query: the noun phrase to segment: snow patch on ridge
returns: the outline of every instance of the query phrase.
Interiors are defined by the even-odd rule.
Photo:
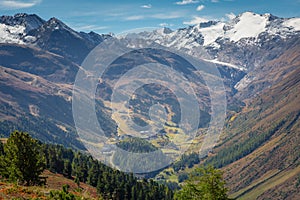
[[[0,24],[0,43],[9,43],[24,44],[24,43],[21,38],[22,37],[26,34],[25,31],[26,28],[23,26],[18,25],[12,26],[7,25],[3,24]]]
[[[233,29],[229,30],[226,34],[227,37],[232,41],[236,42],[242,39],[243,38],[257,38],[259,34],[265,31],[268,20],[266,16],[263,16],[249,12],[246,12],[241,15],[239,19],[241,20],[235,25]]]
[[[300,31],[300,18],[294,18],[290,19],[284,22],[283,25],[288,27],[292,27],[294,30],[299,31]]]
[[[199,32],[203,35],[204,39],[204,41],[203,46],[207,46],[215,42],[219,37],[223,37],[224,36],[224,32],[223,28],[225,24],[226,23],[217,23],[217,24],[212,26],[203,28],[199,28]]]
[[[242,67],[229,63],[224,62],[216,60],[213,60],[203,59],[204,61],[213,63],[229,67],[237,69],[242,71],[246,71],[246,69]]]

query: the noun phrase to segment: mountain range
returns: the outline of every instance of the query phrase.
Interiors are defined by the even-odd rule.
[[[226,123],[219,142],[208,156],[202,162],[211,164],[224,169],[231,195],[244,199],[267,199],[295,199],[300,192],[299,128],[300,104],[299,100],[300,66],[300,18],[282,18],[267,14],[260,14],[245,12],[228,21],[212,21],[176,30],[165,28],[126,35],[125,38],[142,38],[153,41],[160,45],[183,51],[208,63],[214,63],[218,68],[225,86],[228,104]],[[72,114],[72,91],[76,75],[88,53],[105,40],[116,36],[105,34],[77,32],[56,18],[52,18],[47,21],[36,15],[23,13],[12,16],[0,16],[0,133],[6,136],[15,129],[26,131],[44,142],[57,143],[79,149],[85,149],[77,136]],[[171,110],[166,113],[171,117],[165,128],[166,135],[170,137],[175,132],[182,132],[176,126],[177,119],[175,97],[166,89],[156,85],[149,85],[140,92],[146,97],[131,102],[130,108],[138,114],[132,116],[140,123],[150,123],[147,108],[157,102]],[[112,93],[114,77],[130,65],[133,58],[123,58],[111,66],[106,77],[98,88],[98,94],[96,104],[98,118],[107,134],[116,138],[125,133],[118,130],[118,124],[112,117],[111,109],[106,105]],[[197,90],[202,118],[199,128],[200,132],[206,129],[209,122],[211,112],[209,96],[206,86],[194,78],[189,79]],[[168,64],[179,68],[181,72],[187,74],[192,72],[183,62],[175,63],[176,58],[171,55],[163,55],[159,52],[151,52],[153,60],[161,60],[164,56],[168,58]],[[169,138],[161,137],[151,141],[158,147]],[[198,48],[204,48],[208,56],[202,53]],[[165,94],[169,95],[169,99],[162,98]],[[148,54],[144,52],[146,61]],[[175,145],[174,149],[181,148]]]

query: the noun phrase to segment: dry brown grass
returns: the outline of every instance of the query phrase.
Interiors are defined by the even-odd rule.
[[[30,199],[48,199],[51,190],[61,190],[63,185],[70,185],[69,192],[75,195],[82,197],[82,199],[98,199],[101,197],[97,193],[97,189],[84,183],[80,183],[80,189],[74,181],[75,180],[65,178],[63,175],[57,174],[52,173],[46,170],[42,175],[47,178],[47,183],[43,186],[30,186],[28,187],[24,186],[20,186],[10,183],[4,182],[0,182],[0,199],[11,199],[15,198]]]

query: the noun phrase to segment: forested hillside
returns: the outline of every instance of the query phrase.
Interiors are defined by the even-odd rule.
[[[94,159],[90,155],[80,152],[65,148],[60,145],[43,144],[36,140],[31,138],[28,133],[17,132],[12,133],[4,145],[0,141],[0,172],[2,179],[14,182],[23,185],[30,185],[43,184],[44,179],[41,179],[40,174],[46,169],[53,173],[62,174],[67,178],[73,179],[80,189],[80,183],[85,183],[97,188],[97,192],[105,199],[173,199],[173,192],[164,185],[160,185],[152,180],[140,179],[136,178],[133,174],[127,174],[111,168]]]

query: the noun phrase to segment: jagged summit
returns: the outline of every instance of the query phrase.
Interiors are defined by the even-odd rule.
[[[44,20],[35,14],[18,13],[13,16],[1,16],[0,19],[0,23],[3,24],[11,26],[15,26],[17,25],[25,27],[25,32],[27,33],[30,31],[39,27],[46,22]]]
[[[27,43],[34,44],[41,38],[44,38],[52,35],[52,32],[60,32],[64,35],[70,34],[77,38],[82,39],[88,39],[95,45],[104,40],[103,39],[102,36],[105,37],[105,35],[100,35],[94,32],[90,33],[77,32],[68,26],[60,20],[54,17],[50,18],[48,21],[44,20],[35,14],[18,13],[13,16],[0,16],[0,43],[6,43],[29,44]]]
[[[34,14],[19,13],[13,16],[4,16],[0,17],[0,43],[8,43],[15,44],[32,45],[51,52],[57,54],[62,55],[77,62],[77,63],[81,63],[83,58],[85,57],[87,53],[106,38],[111,36],[107,35],[100,35],[96,33],[92,32],[90,33],[78,32],[74,30],[68,26],[63,22],[57,18],[53,17],[46,21],[42,19],[38,16]]]
[[[183,47],[190,48],[201,45],[213,48],[220,48],[225,41],[238,42],[255,43],[261,35],[273,37],[278,36],[284,38],[296,34],[300,29],[300,18],[279,18],[269,13],[263,14],[258,14],[250,11],[239,14],[234,18],[226,22],[222,21],[209,21],[185,28],[182,28],[174,31],[166,27],[150,32],[146,32],[140,33],[144,36],[152,39],[162,44],[179,48]],[[83,36],[89,39],[94,39],[99,40],[99,37],[94,35],[93,33],[78,33],[61,21],[54,17],[46,21],[34,14],[19,13],[13,16],[4,16],[0,17],[0,42],[21,43],[31,42],[34,40],[23,40],[27,35],[34,36],[31,32],[46,32],[60,30],[64,30],[79,38]]]
[[[70,28],[64,23],[60,20],[54,17],[50,18],[44,25],[44,26],[48,26],[55,29],[63,28],[64,29],[73,30]]]
[[[68,26],[60,20],[54,17],[52,17],[41,26],[37,29],[29,33],[31,35],[36,36],[39,38],[51,37],[52,33],[58,31],[62,33],[60,34],[70,34],[74,36],[74,37],[81,38],[80,33],[77,32]]]
[[[280,18],[268,13],[264,14],[259,14],[252,12],[245,12],[238,15],[234,18],[228,21],[211,21],[179,29],[174,31],[170,34],[160,30],[141,34],[156,41],[163,45],[174,47],[179,49],[182,48],[186,48],[190,49],[202,45],[205,47],[217,49],[221,47],[224,43],[229,42],[249,44],[251,43],[254,45],[259,43],[259,40],[262,36],[272,38],[276,37],[285,38],[298,34],[300,30],[300,18]]]
[[[168,34],[173,32],[170,28],[164,27],[160,29],[157,29],[157,31],[164,34]]]

